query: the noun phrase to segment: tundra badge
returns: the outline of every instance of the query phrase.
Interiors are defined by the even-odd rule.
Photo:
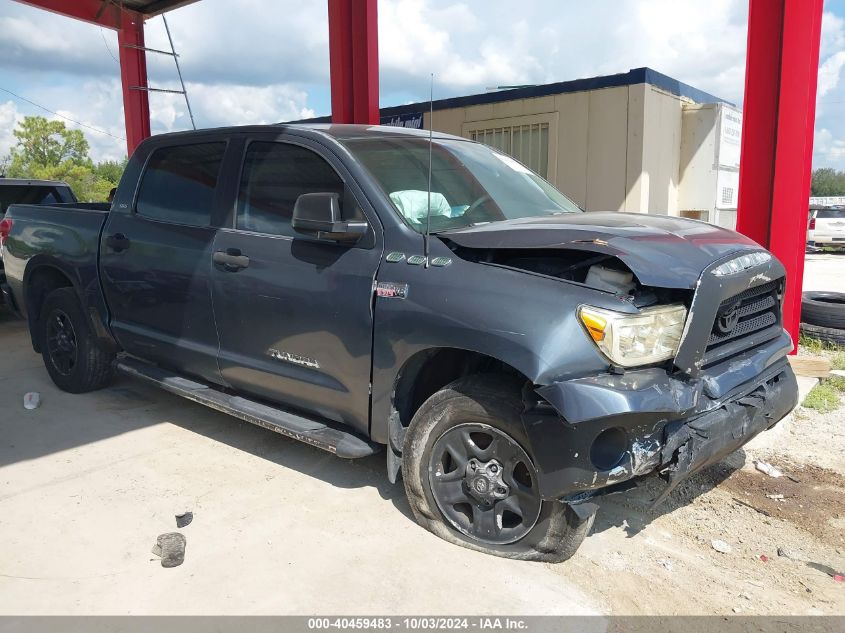
[[[320,366],[318,360],[270,348],[267,352],[273,359],[298,365],[314,369],[319,369]]]

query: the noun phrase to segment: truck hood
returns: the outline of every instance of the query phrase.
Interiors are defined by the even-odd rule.
[[[585,212],[502,221],[439,233],[438,237],[464,248],[477,249],[563,249],[605,254],[618,258],[634,273],[643,285],[668,288],[693,288],[704,270],[712,264],[734,253],[761,250],[758,244],[739,233],[699,221],[668,216],[611,212]]]

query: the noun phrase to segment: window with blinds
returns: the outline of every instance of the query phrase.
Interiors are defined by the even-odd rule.
[[[507,126],[484,129],[470,130],[468,134],[471,140],[481,142],[497,149],[513,157],[543,177],[548,178],[549,148],[549,123],[534,123],[530,124]]]

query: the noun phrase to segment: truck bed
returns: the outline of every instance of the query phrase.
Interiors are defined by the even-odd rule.
[[[110,205],[106,203],[70,203],[47,206],[43,205],[10,205],[4,217],[12,221],[13,228],[3,249],[3,260],[6,278],[5,282],[11,292],[4,294],[15,298],[14,309],[25,316],[26,310],[23,294],[24,273],[28,262],[33,258],[49,261],[53,266],[65,273],[77,288],[90,306],[100,307],[102,301],[97,266],[98,251],[101,232],[107,218]]]

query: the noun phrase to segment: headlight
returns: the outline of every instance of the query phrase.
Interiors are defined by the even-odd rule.
[[[604,354],[614,363],[623,367],[632,367],[654,363],[673,358],[677,351],[683,331],[687,311],[683,304],[642,309],[638,314],[627,314],[589,306],[580,306],[579,317],[589,334]]]
[[[771,260],[772,256],[767,252],[759,251],[737,257],[726,262],[711,270],[711,273],[717,276],[727,276],[765,263]]]

